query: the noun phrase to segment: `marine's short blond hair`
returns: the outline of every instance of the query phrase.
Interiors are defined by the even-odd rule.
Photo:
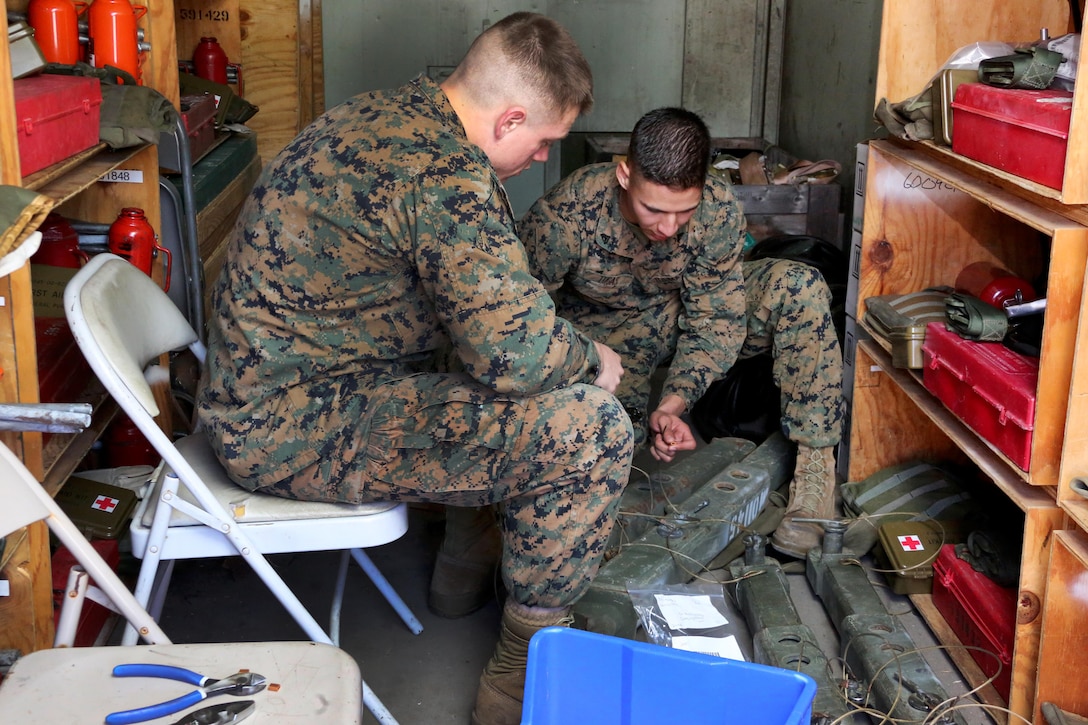
[[[588,112],[593,104],[593,85],[591,68],[574,39],[562,25],[546,16],[529,12],[517,12],[504,18],[488,28],[473,42],[464,58],[451,75],[449,81],[464,89],[475,103],[485,106],[511,101],[536,106],[547,116],[557,117],[571,109],[577,109],[580,115]]]

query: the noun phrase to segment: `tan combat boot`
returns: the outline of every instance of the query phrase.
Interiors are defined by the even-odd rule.
[[[798,522],[794,519],[830,519],[835,517],[835,498],[836,486],[834,452],[832,447],[814,448],[799,444],[793,480],[790,484],[788,505],[781,524],[776,529],[771,539],[772,547],[782,553],[798,558],[805,558],[809,549],[819,545],[823,534],[822,525],[815,523]]]
[[[428,594],[428,607],[434,613],[445,618],[459,618],[479,609],[497,595],[496,571],[501,558],[502,542],[493,507],[468,508],[448,506],[446,510],[446,528],[443,542],[437,556]]]
[[[521,725],[529,640],[538,630],[551,626],[569,626],[573,620],[569,616],[570,608],[552,609],[534,608],[507,600],[503,611],[500,635],[495,651],[482,673],[471,721],[472,725]]]

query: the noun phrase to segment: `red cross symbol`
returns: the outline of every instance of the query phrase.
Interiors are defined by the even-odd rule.
[[[906,536],[898,536],[899,543],[900,543],[904,551],[918,551],[925,550],[922,541],[914,535],[908,535]]]
[[[119,503],[118,499],[99,494],[92,505],[93,509],[101,510],[111,514]]]

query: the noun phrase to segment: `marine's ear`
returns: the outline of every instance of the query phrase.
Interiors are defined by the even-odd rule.
[[[520,126],[525,124],[527,120],[528,114],[527,110],[521,106],[511,106],[502,112],[495,120],[494,133],[495,140],[500,140]]]

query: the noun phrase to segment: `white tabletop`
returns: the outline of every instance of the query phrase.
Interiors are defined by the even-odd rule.
[[[256,711],[242,722],[246,725],[263,723],[334,724],[357,724],[361,722],[361,676],[356,662],[344,651],[332,646],[308,642],[277,642],[51,649],[20,657],[0,685],[0,720],[6,725],[43,724],[98,725],[109,713],[157,704],[190,693],[195,686],[182,682],[155,678],[115,678],[110,674],[114,665],[125,663],[153,663],[182,667],[213,678],[223,678],[244,669],[266,676],[270,686],[259,693],[241,698],[222,694],[169,716],[148,721],[153,725],[172,725],[186,714],[215,703],[241,699],[255,700]]]

